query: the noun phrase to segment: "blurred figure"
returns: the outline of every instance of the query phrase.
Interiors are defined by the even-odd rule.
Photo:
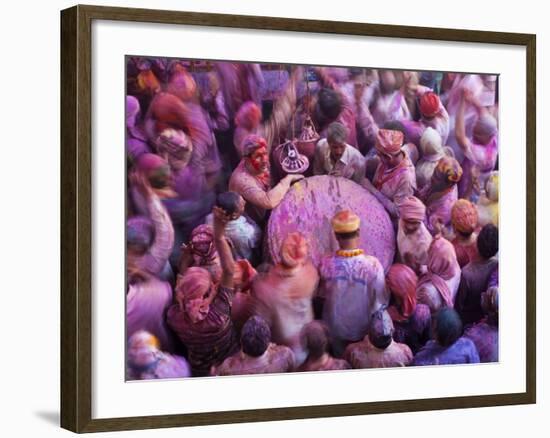
[[[271,342],[271,333],[268,325],[265,320],[258,316],[252,316],[244,325],[241,332],[241,351],[225,359],[222,364],[213,367],[211,371],[211,375],[234,375],[257,374],[280,373],[292,371],[294,367],[294,359],[292,351],[288,347],[277,345]]]
[[[398,225],[397,242],[397,248],[400,261],[408,266],[418,274],[421,272],[421,267],[427,265],[428,261],[428,251],[432,241],[432,237],[424,223],[426,219],[425,213],[426,209],[423,203],[416,197],[411,196],[403,201],[399,209],[399,213],[400,217]]]
[[[443,308],[437,312],[434,319],[433,338],[416,355],[412,363],[413,366],[424,365],[440,365],[457,364],[480,363],[479,355],[475,345],[469,338],[462,336],[463,332],[463,325],[457,312],[451,308]]]
[[[457,116],[455,133],[457,142],[461,149],[465,157],[462,166],[464,170],[463,179],[460,184],[460,196],[469,199],[471,198],[477,200],[480,195],[481,189],[485,184],[490,172],[494,170],[498,154],[498,127],[497,120],[477,100],[472,93],[465,90],[461,99]],[[474,106],[478,111],[479,116],[473,128],[472,137],[467,137],[464,118],[465,106],[466,100]]]
[[[413,358],[413,354],[410,349],[406,344],[395,342],[393,338],[394,329],[392,320],[386,309],[380,309],[371,316],[368,334],[361,342],[353,343],[348,345],[344,356],[354,369],[367,368],[403,367],[409,365]]]
[[[372,114],[377,125],[380,126],[388,121],[397,120],[407,120],[411,119],[410,113],[403,91],[401,87],[403,84],[397,81],[403,77],[397,77],[395,72],[391,70],[379,70],[379,86],[374,98],[374,101],[371,107]]]
[[[431,317],[431,313],[428,306],[417,302],[417,298],[416,294],[418,278],[412,269],[405,265],[399,264],[394,264],[390,268],[386,276],[386,283],[391,293],[391,303],[388,312],[393,322],[394,328],[393,338],[396,342],[406,344],[414,354],[430,339]]]
[[[307,353],[307,359],[296,371],[317,371],[340,370],[351,369],[350,363],[342,359],[337,359],[331,356],[328,351],[330,345],[328,328],[322,322],[315,320],[304,326],[300,335],[302,346]]]
[[[143,330],[134,333],[128,340],[126,378],[129,380],[142,380],[191,377],[191,370],[187,362],[184,357],[169,354],[160,350],[161,346],[159,340],[154,336]]]
[[[488,289],[488,284],[490,276],[498,265],[498,259],[495,257],[498,252],[498,228],[491,224],[484,226],[477,237],[478,256],[467,264],[462,270],[462,274],[459,292],[457,297],[455,306],[461,317],[465,326],[477,322],[482,318],[484,313],[481,304],[481,294]]]
[[[484,189],[485,189],[480,198],[477,206],[479,215],[479,225],[482,226],[491,223],[498,227],[499,223],[499,176],[498,171],[494,171],[487,179]]]
[[[371,315],[380,308],[387,305],[389,301],[389,293],[385,287],[384,269],[376,257],[364,254],[363,250],[358,248],[360,220],[353,212],[345,210],[336,214],[332,220],[332,226],[340,248],[335,255],[326,256],[321,262],[320,271],[321,282],[320,295],[324,300],[323,309],[323,320],[329,328],[331,338],[333,354],[337,357],[341,357],[347,344],[361,340],[367,333]]]
[[[135,96],[128,95],[126,98],[126,149],[127,153],[134,162],[143,154],[151,152],[146,134],[142,128],[140,121],[141,113],[139,100]]]
[[[365,178],[365,159],[357,149],[346,143],[347,134],[347,130],[345,126],[338,122],[333,122],[328,126],[326,139],[321,139],[317,144],[315,152],[313,170],[314,175],[329,175],[347,178],[359,183]]]
[[[425,271],[420,278],[417,287],[417,297],[419,302],[428,306],[433,314],[443,307],[453,307],[461,278],[461,271],[457,261],[453,245],[447,240],[440,236],[436,236],[431,243],[428,255],[428,264]]]
[[[266,274],[261,274],[256,277],[252,285],[252,289],[254,312],[260,314],[270,325],[274,342],[288,346],[293,350],[296,366],[300,365],[306,358],[306,354],[300,341],[300,332],[305,325],[313,320],[313,314],[312,299],[319,282],[319,274],[309,258],[309,249],[307,240],[299,233],[290,233],[284,240],[281,246],[280,262],[270,268]]]
[[[465,336],[473,341],[479,353],[480,362],[499,362],[499,345],[498,322],[498,287],[491,287],[481,295],[481,305],[485,315],[483,319],[469,328],[465,332]]]
[[[164,317],[166,310],[172,301],[172,288],[167,281],[162,281],[159,277],[166,267],[174,240],[174,233],[171,221],[165,209],[143,175],[133,174],[133,183],[146,201],[150,218],[138,217],[129,218],[127,222],[127,271],[128,291],[126,297],[126,332],[128,337],[140,330],[146,330],[158,338],[164,350],[172,352],[174,348],[173,338],[166,324]]]

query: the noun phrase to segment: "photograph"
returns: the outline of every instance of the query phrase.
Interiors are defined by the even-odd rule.
[[[499,362],[499,73],[489,72],[412,70],[408,65],[380,68],[359,57],[354,66],[290,64],[237,60],[181,58],[127,54],[121,87],[125,86],[125,146],[125,288],[125,363],[113,363],[112,367],[124,367],[126,381],[198,378],[261,374],[328,372],[346,373],[364,369],[455,365],[467,367]],[[122,151],[122,143],[109,146]]]

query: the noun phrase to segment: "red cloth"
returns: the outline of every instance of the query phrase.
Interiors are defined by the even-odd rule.
[[[439,110],[440,106],[440,99],[435,93],[431,92],[427,92],[421,96],[420,101],[420,111],[424,117],[432,117],[436,115]]]
[[[393,264],[390,268],[386,277],[386,282],[392,294],[400,303],[399,307],[393,305],[388,308],[388,312],[393,320],[401,322],[410,319],[416,308],[416,290],[418,279],[416,273],[409,267],[403,264]]]

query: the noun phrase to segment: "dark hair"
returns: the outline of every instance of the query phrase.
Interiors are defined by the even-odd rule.
[[[266,321],[262,318],[258,316],[253,316],[248,319],[242,328],[241,335],[241,344],[243,352],[248,355],[254,357],[259,357],[265,352],[271,340],[271,331]]]
[[[339,233],[335,232],[335,235],[338,240],[347,240],[358,237],[360,233],[360,231],[358,228],[357,230],[350,232]]]
[[[304,326],[301,332],[300,337],[302,345],[308,352],[308,356],[312,359],[318,359],[328,350],[329,340],[329,335],[327,326],[319,321],[312,321]]]
[[[446,347],[453,344],[462,336],[463,330],[463,325],[459,314],[452,308],[441,308],[435,316],[436,328],[435,339],[441,345]]]
[[[404,126],[400,121],[396,120],[392,120],[384,123],[383,128],[384,129],[390,130],[399,131],[406,135],[406,130]]]
[[[236,212],[238,208],[240,200],[240,195],[237,193],[228,191],[230,192],[225,192],[218,195],[216,199],[216,205],[224,210],[228,214],[232,214]]]
[[[318,103],[320,111],[325,118],[329,121],[332,121],[336,119],[340,113],[342,109],[342,101],[341,97],[339,93],[331,89],[327,88],[322,88],[319,92]]]
[[[380,349],[386,349],[391,344],[394,328],[392,320],[385,307],[376,311],[371,317],[369,324],[368,338],[372,345]]]
[[[482,229],[479,234],[477,238],[477,246],[479,254],[483,257],[487,259],[492,257],[498,253],[498,243],[499,245],[498,229],[495,225],[491,224],[486,224]]]

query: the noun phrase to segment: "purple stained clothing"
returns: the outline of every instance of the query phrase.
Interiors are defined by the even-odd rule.
[[[478,322],[483,318],[484,314],[481,304],[481,294],[487,290],[490,276],[498,265],[498,261],[495,257],[487,260],[469,262],[462,270],[461,281],[455,303],[455,307],[460,315],[464,325],[472,324]]]
[[[374,257],[362,254],[353,257],[329,256],[322,260],[320,268],[321,286],[320,295],[324,298],[323,313],[323,319],[330,329],[333,352],[336,357],[341,356],[347,343],[361,341],[367,333],[370,317],[373,313],[389,303],[389,291],[385,286],[385,280],[384,271],[379,261]]]
[[[491,274],[489,278],[488,284],[488,288],[495,287],[499,287],[499,271],[498,262],[495,268]]]
[[[409,319],[402,321],[393,321],[394,327],[394,331],[393,338],[396,342],[408,345],[414,355],[423,347],[430,338],[431,330],[431,314],[430,309],[426,304],[417,304],[414,312]]]
[[[465,332],[465,336],[473,341],[479,353],[480,362],[484,363],[489,362],[498,362],[499,358],[499,343],[498,326],[488,323],[487,318],[469,328]]]
[[[471,339],[464,337],[460,337],[455,343],[448,347],[442,346],[434,340],[430,340],[416,355],[411,366],[434,365],[464,364],[473,363],[480,363],[480,358],[477,349],[474,343]]]
[[[451,221],[451,212],[453,206],[458,199],[458,190],[456,185],[441,196],[435,196],[429,195],[425,197],[427,224],[428,230],[433,233],[435,230],[436,225],[438,221],[440,222],[445,226],[449,225]]]
[[[234,293],[233,289],[220,286],[216,296],[211,304],[206,318],[201,321],[194,323],[190,320],[185,311],[180,308],[178,304],[174,304],[167,310],[167,322],[188,350],[188,358],[194,376],[205,376],[209,374],[212,366],[220,363],[226,358],[237,351],[239,345],[236,331],[230,317],[231,311],[231,305]]]
[[[126,299],[126,332],[127,338],[130,338],[133,334],[139,330],[145,330],[158,338],[162,350],[170,352],[174,351],[174,338],[167,325],[165,319],[165,314],[172,301],[172,289],[169,283],[158,279],[155,277],[151,277],[147,280],[129,285],[129,289]]]
[[[379,368],[402,367],[409,365],[413,358],[413,354],[408,346],[405,344],[398,343],[392,340],[389,346],[384,349],[378,348],[372,344],[367,335],[363,341],[348,345],[345,352],[345,357],[354,369],[371,368]]]
[[[129,364],[127,368],[127,380],[133,380],[167,379],[170,378],[182,378],[191,377],[191,369],[184,357],[170,354],[162,352],[158,352],[155,359],[150,363],[144,366],[137,366],[133,364]]]

